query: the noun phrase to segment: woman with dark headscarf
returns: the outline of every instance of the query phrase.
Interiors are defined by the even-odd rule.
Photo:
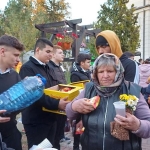
[[[82,150],[137,150],[141,150],[141,138],[146,138],[150,137],[150,111],[147,104],[144,99],[140,92],[141,90],[140,86],[137,85],[124,80],[124,70],[117,56],[109,53],[106,53],[101,55],[95,60],[93,68],[92,82],[87,83],[85,89],[71,102],[67,105],[66,110],[67,115],[69,119],[74,119],[79,116],[82,116],[83,125],[85,129],[81,137]],[[113,103],[119,101],[122,94],[131,95],[138,98],[139,100],[135,106],[133,110],[133,114],[126,112],[126,116],[124,117],[116,114],[115,109]],[[89,99],[98,95],[100,98],[100,102],[96,109],[92,104],[88,102]],[[111,125],[114,120],[120,130],[115,129],[116,132],[112,132]],[[128,132],[128,139],[121,139],[118,134],[120,134]],[[123,133],[124,129],[126,131]]]

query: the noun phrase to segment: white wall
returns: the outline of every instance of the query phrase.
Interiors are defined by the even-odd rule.
[[[141,52],[142,59],[144,57],[145,59],[149,57],[150,57],[150,6],[148,7],[142,8],[135,11],[135,14],[138,14],[138,23],[140,26],[140,48],[136,49]],[[129,0],[129,3],[127,5],[130,9],[131,4],[134,4],[136,8],[143,7],[144,3],[144,0]],[[143,34],[144,36],[143,31],[144,26],[143,23],[143,13],[145,10],[145,44],[144,42],[145,50],[145,54],[143,57]],[[145,0],[145,5],[150,5],[150,0]]]
[[[150,8],[149,11],[146,11],[145,16],[145,51],[146,49],[145,54],[145,58],[146,58],[150,57]]]
[[[146,5],[150,4],[150,0],[146,0]]]

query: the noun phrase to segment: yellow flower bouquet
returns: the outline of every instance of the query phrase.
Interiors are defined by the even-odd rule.
[[[123,94],[119,96],[121,102],[122,101],[126,102],[126,109],[130,109],[131,111],[135,111],[136,109],[137,104],[139,99],[134,95],[131,95]]]

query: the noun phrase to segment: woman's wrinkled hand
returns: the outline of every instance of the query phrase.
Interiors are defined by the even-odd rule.
[[[94,110],[94,108],[92,104],[88,102],[88,99],[86,98],[82,98],[84,99],[80,99],[76,101],[75,100],[72,104],[72,107],[73,111],[79,112],[80,113],[85,114],[89,113]]]
[[[129,113],[126,112],[126,117],[120,116],[121,115],[116,115],[116,117],[114,119],[116,122],[120,124],[123,128],[133,131],[137,131],[139,129],[140,125],[140,120],[133,115]]]

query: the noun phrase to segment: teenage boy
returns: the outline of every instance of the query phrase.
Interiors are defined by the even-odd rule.
[[[53,69],[55,80],[58,82],[55,84],[65,84],[67,83],[65,77],[65,75],[61,67],[61,64],[64,60],[64,56],[63,51],[61,47],[57,45],[54,45],[53,49],[52,56],[48,64],[48,65],[51,69],[52,71]]]
[[[63,51],[61,47],[57,45],[54,45],[53,50],[52,57],[48,64],[54,74],[55,79],[52,79],[56,81],[54,85],[61,84],[65,84],[67,83],[65,77],[65,75],[61,67],[61,63],[63,62],[64,58],[64,56]],[[54,148],[58,148],[56,149],[60,150],[60,145],[59,143],[62,138],[64,138],[64,131],[65,123],[67,119],[67,117],[63,115],[59,114],[56,114],[57,125],[56,129],[56,133],[54,141]]]
[[[77,62],[75,63],[74,61],[73,66],[71,72],[70,81],[72,82],[76,82],[86,80],[90,80],[91,78],[91,74],[89,70],[90,68],[91,58],[90,54],[80,53],[79,54],[77,57]],[[79,134],[76,135],[74,130],[74,137],[73,150],[79,150],[80,136]],[[76,120],[77,121],[73,123],[73,125],[76,131],[76,125],[80,120],[80,118],[79,118]]]
[[[72,67],[71,72],[70,81],[73,82],[81,81],[85,80],[89,80],[91,79],[91,75],[89,70],[91,61],[91,57],[90,54],[83,53],[79,53],[79,55],[77,57],[77,62],[74,62]]]
[[[22,112],[22,120],[25,130],[26,135],[27,135],[28,146],[29,150],[33,145],[37,145],[43,141],[46,137],[52,144],[53,146],[54,142],[56,124],[56,115],[53,113],[47,112],[42,109],[44,107],[47,109],[57,110],[58,109],[64,110],[66,106],[67,102],[67,98],[62,98],[64,99],[58,100],[54,99],[44,94],[43,95],[43,96],[36,102],[27,108]],[[36,42],[34,50],[34,56],[29,58],[29,61],[24,64],[21,68],[19,73],[22,79],[28,76],[35,76],[36,74],[40,74],[44,77],[46,78],[47,82],[44,88],[48,88],[52,86],[57,82],[54,75],[52,69],[51,71],[49,67],[47,64],[51,58],[52,56],[53,49],[53,45],[48,39],[44,38],[39,38]]]
[[[13,68],[17,65],[20,60],[20,55],[24,48],[23,44],[20,43],[15,37],[6,35],[4,35],[0,37],[0,94],[7,90],[15,84],[19,82],[21,79],[17,72],[12,69]],[[22,150],[21,141],[21,134],[17,128],[16,125],[17,124],[16,117],[17,113],[15,112],[12,113],[5,116],[6,117],[10,117],[10,121],[3,123],[0,124],[0,130],[3,141],[4,142],[8,145],[7,146],[12,148],[16,150]],[[1,113],[1,117],[3,116]]]

